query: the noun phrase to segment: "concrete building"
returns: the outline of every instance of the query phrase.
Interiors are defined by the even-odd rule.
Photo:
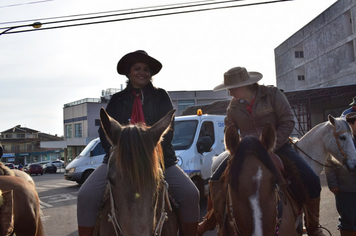
[[[352,0],[339,0],[286,40],[275,49],[275,56],[277,87],[283,90],[292,106],[298,121],[297,129],[303,134],[317,124],[327,120],[327,115],[340,116],[341,112],[348,107],[348,105],[356,94],[356,65],[355,58],[356,30],[356,1]]]
[[[63,158],[63,149],[59,148],[44,148],[40,146],[40,142],[45,141],[52,141],[57,142],[64,139],[55,135],[46,134],[39,131],[18,125],[14,127],[4,131],[0,132],[0,144],[3,148],[3,155],[1,158],[1,162],[9,162],[18,165],[21,163],[22,165],[26,165],[33,162],[41,162],[43,163]]]
[[[64,141],[60,142],[42,142],[41,147],[51,147],[64,148],[66,157],[65,161],[69,162],[79,155],[86,145],[93,139],[98,137],[98,130],[100,126],[99,112],[101,107],[107,108],[106,107],[112,95],[121,89],[106,89],[108,90],[103,90],[100,98],[88,98],[66,104],[64,104],[63,113],[64,135]],[[174,107],[177,111],[176,115],[180,115],[186,107],[194,105],[202,105],[221,100],[226,100],[231,98],[226,91],[214,92],[211,90],[206,90],[204,91],[168,91]]]

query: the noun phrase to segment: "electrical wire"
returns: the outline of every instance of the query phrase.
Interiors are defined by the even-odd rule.
[[[276,0],[272,1],[262,2],[257,3],[243,4],[237,5],[221,6],[208,8],[191,10],[173,12],[163,13],[151,15],[147,15],[131,17],[117,19],[100,21],[72,24],[56,26],[51,27],[34,29],[22,30],[7,32],[4,34],[10,34],[27,32],[35,30],[43,30],[63,28],[78,26],[107,23],[113,22],[130,20],[155,17],[166,16],[180,14],[198,12],[223,9],[241,7],[260,5],[275,3],[287,1],[294,1],[292,0]],[[165,8],[161,9],[156,9],[147,11],[143,11],[110,15],[111,17],[116,16],[120,16],[130,14],[146,13],[148,12],[168,10],[174,10],[182,8],[192,7],[197,5],[189,6],[185,6],[166,9]],[[92,18],[88,18],[72,19],[64,21],[58,21],[52,22],[42,23],[42,25],[55,24],[67,22],[72,21],[86,20],[99,18],[94,17]],[[213,4],[220,4],[230,2],[244,1],[242,0],[229,0],[231,1],[226,1],[215,3]],[[100,18],[105,17],[110,17],[109,16],[98,16]],[[22,26],[14,26],[18,28]],[[212,5],[207,3],[205,4]],[[29,25],[24,25],[27,26]]]
[[[42,2],[55,1],[53,0],[41,0],[43,1],[39,1],[24,3],[15,4],[0,6],[0,8],[5,8],[19,6],[31,4],[44,3]]]

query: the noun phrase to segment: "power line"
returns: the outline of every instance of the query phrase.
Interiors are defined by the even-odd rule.
[[[36,29],[36,31],[41,30],[64,28],[78,26],[107,23],[113,22],[130,20],[155,17],[166,16],[180,14],[198,12],[223,9],[241,7],[260,5],[275,3],[287,1],[294,1],[292,0],[276,0],[270,1],[257,3],[243,4],[237,5],[221,6],[208,8],[191,10],[172,12],[156,14],[131,17],[116,19],[100,21],[72,24],[56,26],[49,27]],[[242,0],[232,0],[228,1],[223,1],[212,3],[206,3],[202,4],[185,6],[165,8],[139,11],[135,12],[129,12],[118,14],[101,16],[85,18],[71,19],[67,20],[50,22],[45,22],[41,25],[45,25],[63,23],[72,21],[89,20],[106,17],[110,17],[128,15],[135,14],[152,12],[157,11],[177,10],[178,9],[190,7],[190,8],[200,6],[223,4],[233,2],[244,1]],[[23,30],[7,32],[5,33],[8,34],[19,33],[33,31],[33,29],[29,30]],[[16,26],[17,29],[20,26]]]
[[[182,3],[170,4],[154,6],[144,7],[133,8],[117,10],[108,11],[91,13],[78,14],[65,16],[53,17],[44,18],[28,20],[24,20],[7,22],[0,22],[0,26],[2,24],[10,24],[26,22],[40,21],[47,20],[57,19],[74,17],[85,16],[95,15],[102,14],[106,14],[118,12],[129,11],[145,9],[162,7],[178,5],[191,4],[193,4],[202,2],[206,2],[217,1],[215,0],[204,0],[202,1],[188,2]]]
[[[14,4],[2,6],[0,6],[0,8],[3,8],[12,7],[25,5],[32,4],[41,3],[51,1],[55,1],[53,0],[41,0],[43,1],[39,1],[24,3]]]

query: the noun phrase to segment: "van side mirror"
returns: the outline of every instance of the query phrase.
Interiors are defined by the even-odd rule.
[[[211,148],[213,144],[212,140],[210,136],[203,136],[201,140],[197,144],[198,153],[202,154],[202,153],[206,152],[210,152],[211,150]]]

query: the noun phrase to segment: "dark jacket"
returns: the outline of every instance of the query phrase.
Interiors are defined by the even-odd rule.
[[[152,126],[170,111],[173,107],[171,100],[167,92],[163,89],[157,88],[152,85],[152,82],[142,89],[143,93],[143,104],[142,106],[145,119],[147,125]],[[124,90],[113,95],[106,108],[107,113],[114,119],[118,121],[121,125],[125,125],[129,124],[131,116],[134,99],[134,95],[132,93],[132,86],[130,83]],[[171,143],[173,138],[174,122],[172,122],[172,129],[165,135],[162,143],[161,143],[164,155],[165,169],[177,163],[177,158],[175,154],[175,151]],[[99,131],[101,142],[106,154],[102,163],[108,163],[110,149],[111,145],[106,138],[105,133],[100,126]]]
[[[231,101],[227,109],[227,115],[225,119],[225,127],[234,124],[238,126],[242,135],[242,136],[251,135],[260,136],[264,127],[267,122],[273,124],[276,130],[277,141],[275,150],[276,150],[283,146],[288,141],[289,137],[293,130],[295,122],[290,105],[286,97],[277,87],[269,86],[259,85],[252,111],[252,115],[249,114],[244,103],[241,101],[234,98]]]

